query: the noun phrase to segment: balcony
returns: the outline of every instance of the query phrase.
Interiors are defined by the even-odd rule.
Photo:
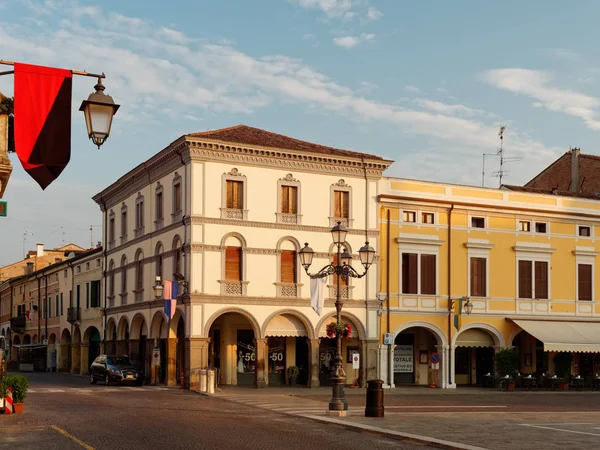
[[[10,319],[10,327],[12,331],[17,332],[21,332],[25,331],[26,325],[27,320],[25,315],[19,315],[21,316],[14,317]]]
[[[69,323],[73,323],[81,320],[81,308],[77,307],[69,307],[67,310],[67,320]]]

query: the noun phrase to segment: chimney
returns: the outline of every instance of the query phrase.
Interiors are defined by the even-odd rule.
[[[33,272],[34,267],[34,263],[32,262],[28,262],[27,264],[26,262],[25,275],[31,275]]]
[[[37,257],[41,257],[44,256],[44,244],[42,243],[37,243]]]
[[[571,151],[571,192],[579,193],[580,189],[580,170],[579,164],[580,148],[572,148]]]

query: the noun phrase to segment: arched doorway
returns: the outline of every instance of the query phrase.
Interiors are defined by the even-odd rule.
[[[110,318],[107,322],[106,334],[107,338],[105,353],[108,355],[115,355],[117,352],[117,327],[114,319]]]
[[[411,385],[428,385],[445,386],[444,375],[444,350],[447,346],[447,340],[442,330],[431,324],[420,322],[409,322],[399,328],[395,333],[393,360],[393,381],[396,386]],[[433,369],[431,363],[431,356],[437,352],[440,359],[438,369]]]
[[[139,313],[134,316],[131,325],[131,329],[129,339],[130,356],[132,360],[144,374],[144,379],[150,372],[148,361],[150,352],[147,347],[148,347],[147,337],[148,335],[148,329],[145,317]]]
[[[101,339],[99,331],[96,327],[91,326],[86,329],[84,336],[84,340],[83,338],[84,348],[87,344],[87,351],[84,350],[81,355],[81,374],[84,375],[89,373],[89,368],[93,361],[99,356],[100,352],[100,347]]]
[[[31,343],[31,338],[29,334],[25,334],[23,338],[23,345],[30,345]]]
[[[59,349],[59,371],[69,371],[71,366],[70,357],[71,359],[70,350],[71,340],[71,336],[69,330],[65,328],[61,333],[61,337]]]
[[[117,331],[117,349],[116,353],[119,355],[129,355],[129,322],[127,316],[122,316],[119,320]]]
[[[212,360],[210,361],[214,367],[218,369],[220,384],[247,386],[264,386],[266,382],[264,370],[265,366],[265,339],[257,339],[260,335],[260,329],[254,317],[245,311],[235,309],[216,313],[207,323],[211,346],[210,352]]]
[[[499,347],[504,348],[504,340],[502,334],[497,330],[491,326],[486,324],[470,324],[461,329],[458,334],[454,335],[453,341],[455,349],[454,354],[454,381],[456,385],[484,385],[486,380],[486,376],[494,376],[494,362],[495,348]]]
[[[309,320],[303,315],[293,311],[281,311],[271,315],[265,322],[263,326],[263,335],[266,339],[268,385],[279,385],[295,383],[306,385],[310,379],[311,369],[309,354],[310,339],[314,339]],[[290,380],[287,372],[290,367],[296,367],[300,370],[297,377]]]
[[[75,374],[79,374],[81,369],[81,332],[78,326],[75,326],[73,330],[72,343],[71,369],[71,373]]]
[[[50,334],[48,341],[47,352],[48,361],[47,359],[47,367],[53,372],[57,372],[57,355],[56,336],[54,333]]]
[[[152,320],[150,331],[150,337],[152,341],[153,350],[158,349],[160,356],[160,365],[156,369],[152,367],[153,370],[152,375],[154,383],[166,383],[167,369],[167,351],[168,329],[168,321],[166,315],[161,311],[156,311]]]
[[[342,312],[341,319],[342,324],[349,324],[352,328],[352,332],[348,339],[342,339],[342,355],[343,368],[346,374],[346,384],[350,385],[357,384],[362,385],[364,382],[363,378],[364,362],[364,355],[362,351],[362,337],[364,337],[364,331],[359,321],[346,313]],[[328,338],[326,329],[327,325],[336,321],[336,317],[333,315],[321,319],[318,325],[318,337],[320,338],[319,349],[319,378],[321,386],[331,386],[331,373],[333,366],[337,343],[335,338]],[[360,353],[360,369],[353,369],[352,358],[352,353]]]

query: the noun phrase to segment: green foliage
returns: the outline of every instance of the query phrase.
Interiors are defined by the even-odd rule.
[[[298,367],[294,366],[290,366],[289,368],[288,366],[287,373],[289,378],[296,378],[299,374],[300,371]]]
[[[510,376],[514,376],[518,370],[519,366],[519,356],[516,350],[511,348],[507,348],[496,352],[495,357],[496,371],[500,377],[505,377],[506,375]]]
[[[13,397],[13,403],[23,403],[27,395],[28,387],[28,379],[24,376],[17,374],[13,374],[5,377],[5,382],[7,387],[12,387]]]
[[[7,388],[7,376],[2,372],[0,372],[0,398],[4,398],[6,396]]]
[[[572,357],[571,353],[565,352],[561,352],[556,354],[554,358],[555,370],[556,375],[561,378],[566,377],[570,373],[571,369],[571,365]]]

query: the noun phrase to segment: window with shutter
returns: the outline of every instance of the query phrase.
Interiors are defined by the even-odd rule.
[[[544,261],[535,261],[535,298],[542,299],[548,299],[548,263]]]
[[[432,255],[423,254],[421,257],[421,294],[428,295],[436,295],[436,256]]]
[[[592,265],[588,264],[578,264],[578,300],[587,301],[592,301]]]
[[[476,258],[474,257],[470,259],[470,281],[471,295],[477,297],[487,297],[486,280],[486,258]]]
[[[125,210],[123,211],[122,211],[121,230],[121,236],[125,236],[127,233],[127,211]]]
[[[292,250],[283,250],[281,254],[281,266],[280,281],[283,283],[296,283],[296,263],[297,259],[296,252]]]
[[[173,200],[173,212],[176,213],[180,212],[182,210],[181,193],[181,183],[176,183],[173,188],[173,195],[174,199]]]
[[[519,288],[518,287],[519,294],[519,298],[532,298],[532,262],[528,261],[520,260],[518,266]]]
[[[339,218],[349,218],[349,191],[342,191],[334,190],[334,217]]]
[[[226,256],[225,265],[225,279],[231,281],[242,281],[242,251],[241,247],[226,247],[225,258]]]
[[[162,220],[163,218],[163,196],[162,192],[158,192],[156,195],[156,220]]]
[[[281,186],[281,213],[288,214],[297,214],[298,210],[297,205],[297,186]]]
[[[227,180],[226,185],[226,208],[231,209],[243,209],[243,182],[239,181]]]
[[[136,265],[136,289],[139,290],[143,289],[143,261],[139,260]]]
[[[417,294],[417,271],[418,255],[414,254],[402,253],[402,292],[405,294]]]

